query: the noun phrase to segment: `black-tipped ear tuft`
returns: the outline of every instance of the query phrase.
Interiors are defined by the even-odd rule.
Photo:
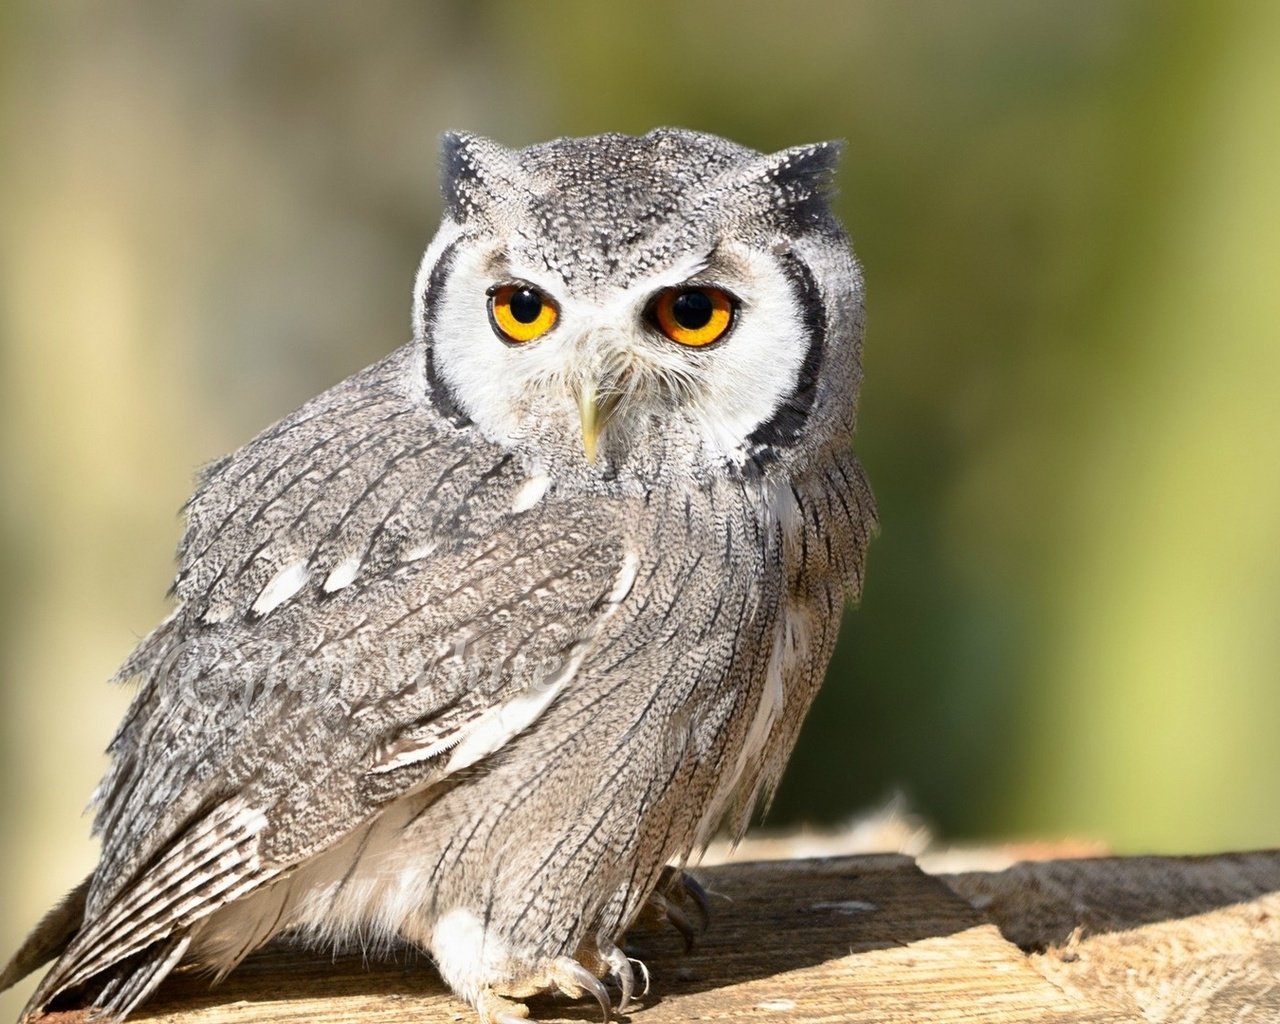
[[[844,147],[843,141],[828,141],[794,147],[766,155],[754,167],[756,180],[773,187],[779,205],[799,212],[816,204],[824,204],[833,190],[835,169]]]
[[[754,155],[729,171],[708,192],[704,201],[709,205],[738,212],[784,227],[789,231],[805,231],[834,223],[827,201],[833,189],[834,171],[844,144],[832,141],[794,147],[768,154]]]
[[[494,204],[498,197],[512,194],[511,188],[520,172],[511,151],[488,139],[470,133],[450,131],[443,135],[441,141],[441,188],[448,216],[461,224],[477,215],[483,216]]]

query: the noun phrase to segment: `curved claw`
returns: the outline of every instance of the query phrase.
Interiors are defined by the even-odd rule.
[[[686,954],[692,950],[696,937],[706,930],[710,922],[710,907],[707,893],[694,877],[677,867],[668,865],[664,870],[650,899],[650,906],[679,932],[683,938]],[[696,918],[696,924],[691,920],[690,913]]]
[[[694,877],[687,873],[681,872],[680,882],[685,892],[692,900],[698,911],[699,921],[699,932],[705,931],[710,923],[710,904],[706,891]]]
[[[647,996],[650,990],[651,978],[649,970],[644,962],[635,958],[628,958],[630,962],[635,964],[640,970],[643,981],[642,995]]]
[[[647,996],[650,985],[650,976],[647,966],[640,960],[628,957],[615,945],[603,954],[610,967],[610,974],[617,979],[622,994],[617,1007],[619,1013],[626,1013],[631,1006],[635,987],[635,974],[632,968],[633,963],[639,968],[643,981],[643,994]]]
[[[684,948],[686,954],[692,951],[698,932],[690,921],[687,915],[675,904],[664,898],[662,908],[668,922],[679,932],[682,937]]]
[[[609,1024],[611,1017],[611,1008],[608,993],[601,981],[574,959],[567,957],[558,957],[554,963],[555,971],[554,981],[559,989],[571,998],[577,998],[588,993],[595,998],[601,1008],[604,1024]]]

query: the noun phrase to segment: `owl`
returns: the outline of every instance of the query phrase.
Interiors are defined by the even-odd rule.
[[[548,992],[598,999],[604,1014],[635,999],[638,971],[618,943],[639,915],[697,893],[681,871],[723,826],[736,838],[772,793],[824,675],[846,602],[858,595],[876,510],[852,446],[863,324],[862,276],[826,198],[839,146],[825,142],[765,155],[712,135],[665,128],[637,137],[609,133],[512,150],[471,134],[443,138],[444,219],[416,274],[410,342],[311,401],[205,471],[187,506],[171,615],[140,643],[117,674],[139,688],[109,747],[111,766],[93,798],[102,848],[97,869],[39,924],[0,978],[2,987],[53,959],[26,1012],[73,992],[108,1019],[123,1019],[180,963],[221,976],[277,934],[322,947],[411,945],[429,953],[447,984],[489,1024],[526,1019],[525,997]]]

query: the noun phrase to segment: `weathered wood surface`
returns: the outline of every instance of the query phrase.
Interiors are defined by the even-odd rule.
[[[940,877],[924,874],[908,856],[886,855],[720,865],[697,873],[712,894],[713,921],[696,948],[687,956],[674,930],[640,931],[629,938],[629,951],[649,965],[653,990],[627,1017],[636,1024],[702,1021],[821,1022],[1028,1022],[1280,1022],[1280,852],[1220,857],[1063,860]],[[358,1021],[413,1024],[475,1020],[473,1013],[448,995],[426,959],[402,950],[394,960],[369,960],[276,949],[254,956],[216,988],[194,975],[172,977],[135,1019],[160,1024],[219,1024]],[[530,1004],[542,1021],[599,1019],[595,1005],[543,998]],[[66,1011],[46,1018],[64,1024],[81,1021],[84,1014]]]
[[[1096,1000],[1137,1020],[1188,1022],[1235,1021],[1280,1022],[1280,853],[1272,851],[1197,858],[1134,857],[1019,864],[1005,871],[944,876],[946,882],[999,925],[1005,936],[1031,953],[1032,966],[1070,997]]]

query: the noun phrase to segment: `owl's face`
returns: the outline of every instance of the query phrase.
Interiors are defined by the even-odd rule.
[[[650,473],[665,460],[759,468],[770,462],[792,463],[804,451],[848,435],[851,428],[861,322],[861,284],[842,232],[826,208],[822,192],[836,147],[822,144],[765,156],[708,135],[662,129],[639,138],[613,135],[562,140],[516,152],[468,135],[445,137],[446,220],[424,259],[417,283],[415,325],[430,385],[444,405],[478,425],[489,438],[543,465],[613,474],[644,466]]]

